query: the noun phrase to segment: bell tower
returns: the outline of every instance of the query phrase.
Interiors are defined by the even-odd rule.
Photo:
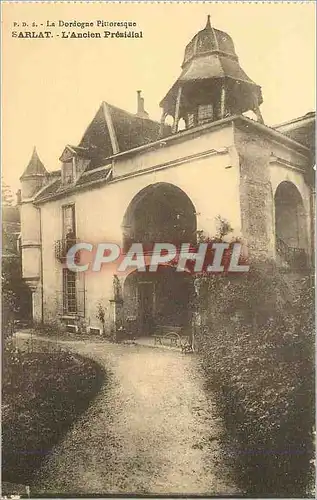
[[[180,76],[160,103],[162,109],[161,130],[163,132],[166,116],[172,116],[174,121],[172,129],[173,133],[177,133],[180,119],[184,120],[187,129],[192,128],[210,122],[220,120],[231,115],[241,114],[250,110],[254,112],[258,121],[263,122],[262,116],[259,107],[263,100],[260,87],[249,78],[240,66],[231,37],[227,33],[213,28],[210,22],[210,16],[208,16],[205,28],[197,33],[186,47]]]

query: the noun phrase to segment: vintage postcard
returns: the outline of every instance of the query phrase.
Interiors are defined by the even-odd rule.
[[[4,2],[2,8],[2,498],[35,498],[147,496],[278,498],[310,498],[315,496],[315,341],[314,274],[315,252],[315,49],[316,2]]]

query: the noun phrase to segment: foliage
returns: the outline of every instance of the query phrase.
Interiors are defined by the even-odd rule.
[[[33,328],[37,335],[42,336],[57,337],[66,333],[66,327],[64,323],[60,320],[58,319],[54,319],[56,320],[52,320],[50,323],[46,323],[38,322],[40,323],[33,322]]]
[[[222,239],[226,236],[232,232],[233,232],[233,228],[228,220],[218,215],[216,218],[217,234],[216,236],[221,239]]]
[[[86,410],[91,400],[97,392],[104,378],[104,374],[94,362],[56,348],[52,342],[48,343],[49,347],[41,341],[33,341],[31,350],[28,345],[26,351],[17,348],[10,338],[4,343],[3,364],[3,377],[2,446],[2,472],[3,480],[18,483],[30,484],[33,475],[40,465],[45,456],[60,439],[80,413]]]
[[[104,327],[105,321],[105,310],[102,304],[100,302],[97,307],[97,314],[96,316],[97,318],[102,324]]]
[[[2,290],[2,328],[3,336],[6,337],[10,336],[13,332],[14,327],[15,313],[18,311],[17,306],[17,300],[16,296],[12,290],[8,290],[3,287]]]
[[[1,193],[2,205],[5,206],[11,206],[13,205],[14,197],[10,187],[6,184],[6,183],[2,178],[1,187]]]
[[[96,317],[100,322],[102,326],[102,334],[105,335],[106,331],[105,323],[106,319],[106,310],[102,303],[100,301],[97,306],[97,312]]]
[[[25,316],[29,306],[30,300],[30,292],[22,278],[21,260],[17,248],[17,232],[19,229],[19,219],[18,208],[13,205],[13,195],[8,185],[2,181],[1,191],[2,193],[2,202],[3,206],[6,210],[3,210],[2,243],[3,252],[1,280],[2,288],[2,328],[4,336],[10,335],[14,321],[21,315]],[[13,223],[10,218],[7,221],[6,216],[7,211],[12,215],[12,210],[15,215]],[[12,229],[12,223],[15,229]]]
[[[309,277],[304,278],[295,286],[290,286],[287,279],[271,262],[251,266],[250,271],[242,276],[203,276],[198,279],[200,312],[203,326],[196,335],[196,341],[208,383],[218,392],[219,401],[228,430],[227,450],[231,461],[236,457],[237,477],[246,493],[253,496],[305,496],[310,472],[309,464],[313,454],[312,433],[314,422],[314,291]]]
[[[28,297],[29,291],[22,279],[17,259],[3,259],[2,262],[2,317],[2,327],[3,335],[6,336],[11,334],[14,322],[18,318],[21,307],[22,297]]]

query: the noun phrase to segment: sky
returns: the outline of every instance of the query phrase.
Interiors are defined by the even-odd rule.
[[[262,87],[264,102],[261,107],[264,120],[268,125],[280,123],[315,109],[315,2],[299,3],[200,3],[190,4],[178,3],[144,4],[112,3],[6,3],[2,5],[2,168],[4,181],[15,191],[19,188],[19,178],[29,161],[34,145],[46,168],[51,171],[60,167],[59,158],[66,144],[77,145],[103,100],[134,113],[136,109],[136,90],[141,89],[145,100],[145,108],[153,119],[160,120],[159,103],[179,75],[185,47],[194,35],[205,26],[208,13],[214,27],[229,33],[233,39],[240,64],[249,77]],[[75,28],[51,28],[55,38],[47,39],[30,39],[12,38],[12,30],[19,30],[13,23],[37,23],[37,30],[43,29],[47,22],[72,21],[94,22],[99,19],[106,21],[133,21],[137,23],[136,31],[142,31],[143,39],[63,39],[55,36],[63,30],[71,31]],[[90,31],[98,30],[94,27]]]

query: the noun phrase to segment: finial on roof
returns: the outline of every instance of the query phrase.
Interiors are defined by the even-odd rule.
[[[211,28],[210,15],[207,16],[207,21],[205,29]]]

